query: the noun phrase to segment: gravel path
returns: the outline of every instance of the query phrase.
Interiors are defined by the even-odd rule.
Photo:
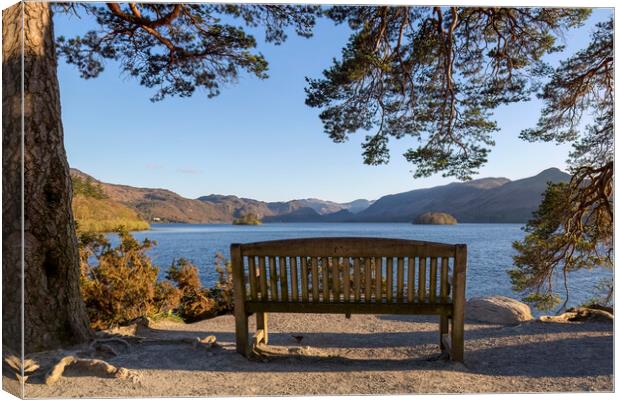
[[[106,360],[116,366],[126,368],[133,372],[133,379],[120,380],[70,368],[55,385],[43,385],[40,378],[33,377],[25,387],[26,397],[85,397],[278,395],[331,394],[481,393],[490,392],[554,392],[613,391],[613,325],[603,323],[549,323],[533,322],[511,327],[466,323],[465,364],[432,359],[439,354],[437,319],[428,317],[353,315],[350,320],[341,315],[299,314],[270,314],[270,350],[276,353],[302,352],[286,356],[270,356],[261,361],[248,361],[234,351],[234,317],[224,316],[192,324],[160,323],[151,329],[144,329],[138,334],[152,338],[191,338],[215,335],[221,347],[210,350],[193,348],[191,344],[154,342],[135,345],[132,350]],[[2,385],[8,390],[18,383],[5,375]],[[302,335],[300,346],[292,335]]]

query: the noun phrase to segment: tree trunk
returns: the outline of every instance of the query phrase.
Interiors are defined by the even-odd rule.
[[[77,241],[71,207],[72,191],[68,164],[64,147],[51,10],[47,2],[22,2],[3,11],[3,250],[3,344],[20,352],[23,337],[25,353],[53,348],[86,340],[91,336],[86,310],[79,291],[80,276]],[[21,311],[23,286],[23,317]]]

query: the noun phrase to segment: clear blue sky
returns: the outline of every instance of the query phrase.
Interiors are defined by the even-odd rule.
[[[407,139],[391,142],[391,163],[384,166],[367,166],[362,163],[360,144],[365,135],[361,131],[344,144],[333,143],[323,131],[317,110],[304,105],[305,77],[319,77],[323,69],[329,67],[333,57],[338,57],[349,35],[348,28],[323,20],[318,25],[313,38],[305,39],[292,34],[282,46],[266,45],[261,34],[257,35],[259,49],[270,62],[269,79],[263,80],[244,75],[237,84],[225,88],[219,97],[209,100],[202,91],[187,99],[172,98],[156,103],[149,102],[152,91],[142,87],[133,79],[123,75],[114,63],[107,63],[105,72],[98,79],[82,80],[73,66],[59,62],[59,72],[66,148],[70,165],[106,182],[136,186],[165,188],[191,198],[214,193],[235,195],[269,201],[280,201],[311,197],[343,202],[359,198],[375,199],[384,195],[448,183],[455,180],[436,175],[429,178],[413,180],[410,172],[413,167],[405,161],[401,154],[413,144]],[[570,146],[520,141],[518,135],[521,130],[536,125],[541,104],[537,99],[530,102],[501,108],[495,114],[501,131],[496,134],[496,145],[478,177],[499,176],[515,179],[531,176],[550,166],[564,169]],[[548,59],[554,63],[586,45],[595,23],[609,17],[612,9],[597,9],[583,28],[569,32],[565,36],[566,52]],[[88,19],[57,15],[55,19],[56,34],[69,36],[82,33],[94,27]]]

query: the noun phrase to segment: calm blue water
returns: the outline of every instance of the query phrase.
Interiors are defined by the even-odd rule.
[[[338,236],[364,236],[423,240],[455,244],[464,243],[468,245],[467,298],[471,297],[498,294],[518,298],[518,295],[511,291],[510,281],[506,271],[511,269],[514,251],[511,246],[512,241],[523,239],[522,224],[460,224],[451,226],[445,225],[416,225],[405,223],[275,223],[256,226],[247,226],[216,224],[205,225],[183,224],[153,224],[151,230],[133,233],[137,239],[148,238],[157,242],[157,246],[148,252],[154,263],[160,267],[161,279],[173,260],[183,257],[191,260],[199,268],[203,284],[209,286],[218,278],[214,268],[215,254],[219,252],[229,259],[229,247],[231,243],[245,243],[259,241],[292,238]],[[570,305],[580,304],[591,296],[591,290],[601,276],[611,276],[609,271],[581,271],[571,274],[569,284],[571,292]]]

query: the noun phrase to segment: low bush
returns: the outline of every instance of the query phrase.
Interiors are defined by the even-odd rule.
[[[174,293],[159,285],[157,281],[158,268],[152,265],[151,259],[144,253],[155,244],[147,239],[140,243],[136,240],[125,230],[118,230],[120,242],[116,248],[112,247],[106,237],[100,234],[93,234],[89,233],[80,235],[81,281],[81,290],[93,328],[101,329],[127,322],[139,317],[148,316],[163,312],[166,305],[174,306],[173,302]],[[90,262],[94,256],[96,264],[92,266]]]
[[[172,264],[167,273],[166,278],[175,283],[181,294],[181,298],[176,312],[186,321],[191,322],[234,311],[233,310],[232,279],[232,273],[231,264],[225,261],[221,254],[217,254],[216,257],[215,269],[219,276],[216,285],[211,288],[204,288],[200,280],[197,267],[192,264],[189,260],[182,258]]]
[[[140,242],[124,229],[117,230],[120,241],[117,247],[112,247],[108,239],[102,234],[90,233],[83,233],[79,235],[81,274],[81,292],[87,308],[92,327],[96,329],[104,329],[124,324],[141,317],[158,318],[165,316],[178,316],[188,323],[232,311],[232,277],[230,271],[230,263],[226,263],[220,254],[216,259],[216,270],[220,276],[214,288],[204,288],[201,283],[197,268],[189,260],[183,259],[173,262],[166,274],[166,280],[158,281],[159,268],[153,265],[146,251],[156,244],[146,239]]]
[[[191,322],[211,317],[217,315],[217,308],[216,301],[211,297],[208,289],[202,287],[197,268],[187,259],[182,258],[177,261],[172,263],[166,275],[167,279],[175,283],[181,294],[179,305],[177,309],[178,315],[186,321]]]

